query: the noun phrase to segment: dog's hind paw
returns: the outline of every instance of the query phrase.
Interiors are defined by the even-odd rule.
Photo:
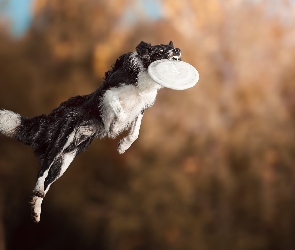
[[[30,203],[32,207],[30,208],[32,209],[31,212],[33,221],[37,223],[40,221],[41,210],[41,206],[43,198],[37,196],[33,196],[31,201]]]

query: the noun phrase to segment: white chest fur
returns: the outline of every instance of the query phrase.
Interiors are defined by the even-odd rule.
[[[162,86],[151,79],[146,71],[139,73],[138,80],[138,85],[125,85],[123,82],[120,86],[112,88],[106,91],[103,97],[102,102],[102,110],[103,114],[102,116],[106,132],[112,137],[116,136],[118,132],[121,132],[129,126],[141,112],[143,110],[153,105],[158,91]],[[111,133],[110,135],[110,126],[115,122],[117,122],[115,134]]]

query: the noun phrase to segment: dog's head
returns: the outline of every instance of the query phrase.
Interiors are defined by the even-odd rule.
[[[181,60],[181,50],[178,48],[174,48],[172,40],[168,45],[161,44],[153,46],[150,44],[142,41],[136,48],[136,51],[138,55],[142,61],[145,67],[147,68],[152,62],[163,59],[176,60]]]

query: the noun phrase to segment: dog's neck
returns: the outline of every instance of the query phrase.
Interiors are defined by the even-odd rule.
[[[141,91],[145,91],[158,90],[162,88],[163,87],[151,79],[147,72],[148,66],[145,66],[143,60],[140,58],[139,57],[137,52],[136,51],[131,53],[130,58],[132,58],[132,64],[136,67],[140,69],[140,71],[138,75],[138,87]]]
[[[137,87],[139,91],[139,93],[143,94],[146,93],[150,92],[157,91],[163,87],[152,79],[149,75],[147,71],[142,71],[138,76],[138,82]]]

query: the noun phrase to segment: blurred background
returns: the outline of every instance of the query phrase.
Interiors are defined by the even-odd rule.
[[[41,222],[35,225],[31,220],[29,202],[39,169],[39,165],[30,148],[13,140],[0,135],[0,249],[53,250],[57,249],[144,250],[291,250],[295,249],[295,73],[295,2],[286,0],[184,0],[180,1],[166,0],[0,0],[0,107],[14,111],[28,117],[48,113],[72,96],[92,93],[102,83],[104,74],[121,54],[134,50],[141,40],[154,44],[167,43],[171,40],[182,50],[183,60],[195,66],[200,74],[200,80],[194,88],[183,91],[164,89],[160,91],[155,105],[145,113],[139,138],[125,154],[119,155],[116,150],[119,139],[95,140],[87,151],[78,156],[64,175],[52,187],[43,203]]]

